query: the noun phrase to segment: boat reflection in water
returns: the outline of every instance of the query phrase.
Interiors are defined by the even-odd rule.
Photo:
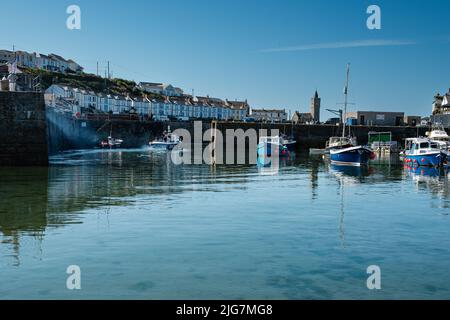
[[[257,167],[260,174],[265,175],[275,175],[279,173],[280,168],[288,167],[294,165],[297,158],[296,152],[291,151],[285,156],[276,158],[275,156],[271,157],[265,157],[257,156]]]
[[[427,178],[444,178],[448,175],[449,171],[449,167],[424,167],[410,166],[406,165],[405,169],[408,174],[408,175],[417,180],[427,180]]]
[[[343,166],[331,164],[331,170],[337,173],[348,176],[355,177],[367,177],[374,173],[374,169],[370,167],[365,166],[359,167],[347,166]]]
[[[450,203],[448,200],[450,197],[450,171],[448,167],[441,168],[435,167],[425,167],[409,166],[405,166],[404,173],[405,171],[405,177],[410,177],[415,184],[418,191],[423,191],[428,192],[432,194],[437,198],[443,201],[438,205],[443,208],[450,208]]]

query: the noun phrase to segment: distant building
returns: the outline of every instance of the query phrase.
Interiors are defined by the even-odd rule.
[[[448,114],[450,114],[450,88],[448,92],[442,96],[438,93],[435,95],[435,99],[432,107],[433,115]]]
[[[411,126],[413,127],[421,125],[422,117],[420,116],[405,116],[403,121],[406,126]]]
[[[242,101],[232,101],[226,100],[227,105],[228,105],[231,110],[231,118],[236,121],[242,121],[247,117],[249,116],[250,111],[250,107],[247,101],[248,100]]]
[[[68,61],[67,59],[68,65],[68,69],[73,72],[75,73],[79,73],[83,72],[84,68],[80,65],[71,59],[69,59]]]
[[[382,126],[402,126],[404,121],[405,116],[404,112],[393,112],[371,111],[357,111],[355,112],[348,112],[345,118],[348,120],[353,119],[352,123],[354,123],[357,125]]]
[[[60,56],[55,54],[51,54],[48,56],[51,62],[56,62],[56,68],[54,71],[58,72],[65,73],[69,70],[69,64],[67,60]]]
[[[251,112],[251,116],[255,121],[260,122],[286,122],[288,117],[285,109],[252,109]]]
[[[79,113],[94,112],[120,114],[135,113],[144,118],[151,115],[153,116],[155,120],[162,119],[190,120],[191,119],[219,120],[224,121],[232,120],[234,115],[233,110],[227,102],[219,98],[203,97],[193,97],[189,95],[176,96],[172,97],[166,96],[160,96],[151,100],[147,96],[141,97],[124,96],[101,93],[91,91],[67,86],[54,84],[46,90],[45,95],[46,104],[74,114]],[[239,109],[244,112],[245,108]]]
[[[314,96],[311,100],[311,111],[310,113],[314,122],[316,123],[320,123],[320,114],[321,102],[321,98],[319,98],[319,93],[318,95],[317,89]]]
[[[311,113],[301,113],[297,111],[293,113],[292,122],[296,124],[308,124],[314,122]]]
[[[440,123],[446,127],[450,127],[450,88],[448,93],[441,95],[438,93],[435,95],[432,107],[432,115],[430,119],[430,123]]]
[[[88,111],[93,111],[118,114],[123,113],[129,113],[133,109],[142,116],[149,115],[151,111],[151,101],[143,97],[133,97],[100,93],[82,89],[61,85],[55,85],[57,84],[51,86],[46,90],[45,95],[46,104],[53,107],[57,107],[71,111],[73,113],[82,113]]]
[[[18,51],[14,52],[6,50],[0,50],[0,63],[11,63],[16,61],[18,67],[23,67],[32,68],[64,73],[69,72],[79,73],[83,72],[83,67],[82,67],[72,60],[67,60],[60,56],[55,54],[45,55],[33,52],[34,53],[30,53],[23,51]]]
[[[137,87],[145,92],[150,93],[173,97],[179,97],[183,95],[184,93],[182,89],[173,86],[169,84],[157,83],[144,82],[140,82],[137,86]]]
[[[14,53],[14,52],[6,50],[0,50],[0,64],[2,64],[14,61],[15,54]]]

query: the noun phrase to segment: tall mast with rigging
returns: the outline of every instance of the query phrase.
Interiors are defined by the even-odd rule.
[[[346,118],[348,102],[348,92],[349,84],[350,68],[350,64],[347,64],[346,80],[346,84],[344,90],[345,101],[344,102],[344,110],[342,119],[343,121],[343,133],[342,137],[345,138],[346,126]]]

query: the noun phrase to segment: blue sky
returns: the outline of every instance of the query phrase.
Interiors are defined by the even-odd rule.
[[[86,67],[87,71],[95,72],[96,61],[100,61],[101,71],[109,59],[114,76],[141,81],[172,83],[190,93],[193,88],[196,95],[207,95],[231,99],[247,99],[253,107],[283,108],[308,112],[310,100],[316,88],[323,100],[322,107],[335,109],[343,99],[342,93],[345,77],[345,64],[351,63],[350,101],[356,104],[350,109],[367,110],[404,111],[408,114],[429,115],[434,93],[448,90],[450,83],[447,70],[450,53],[450,26],[446,17],[450,9],[450,2],[446,0],[425,1],[417,0],[402,1],[326,0],[309,1],[233,0],[222,1],[216,0],[128,1],[46,0],[38,1],[3,1],[0,23],[0,48],[10,48],[14,43],[18,49],[48,53],[56,53],[75,60]],[[82,13],[82,29],[70,31],[66,27],[66,8],[72,4],[80,5]],[[367,7],[372,4],[380,5],[382,12],[382,30],[370,30],[366,27]],[[323,110],[322,119],[334,116]]]

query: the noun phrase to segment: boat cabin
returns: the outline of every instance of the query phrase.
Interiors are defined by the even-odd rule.
[[[423,154],[432,151],[440,151],[440,148],[437,142],[433,141],[429,139],[421,138],[409,138],[411,139],[406,139],[405,150],[407,153],[414,154]]]
[[[280,138],[279,136],[267,137],[262,136],[264,137],[260,137],[259,142],[260,144],[264,143],[265,144],[275,144],[279,145],[280,143]]]

